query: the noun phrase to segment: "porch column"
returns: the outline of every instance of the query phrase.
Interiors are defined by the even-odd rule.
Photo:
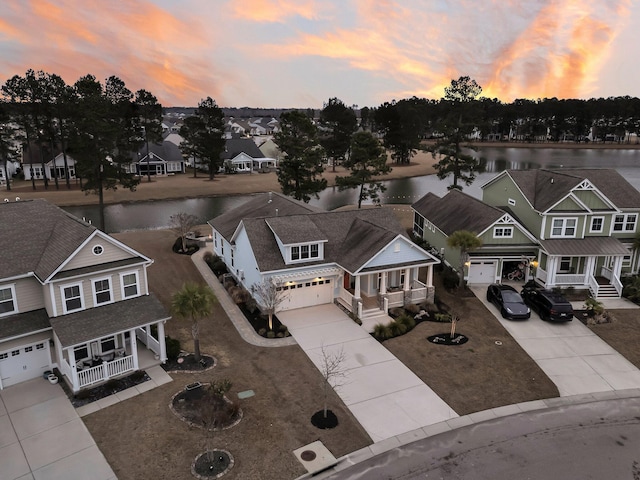
[[[412,268],[405,268],[404,271],[404,281],[403,290],[407,292],[410,288],[411,283],[410,281],[410,277],[412,272]]]
[[[612,271],[612,281],[614,278],[619,280],[621,271],[623,257],[617,255],[614,259],[614,263]]]
[[[147,349],[150,349],[149,344],[150,346],[150,343],[149,338],[152,337],[151,332],[150,325],[146,325],[148,326],[145,326],[145,332],[146,336],[145,340],[145,344],[147,347]]]
[[[588,286],[589,284],[589,280],[590,278],[595,276],[595,271],[594,273],[596,262],[596,257],[594,256],[590,256],[586,258],[585,269],[585,276],[584,285]]]
[[[432,287],[433,285],[433,269],[434,269],[433,265],[428,265],[427,269],[426,286],[428,287]]]
[[[75,353],[73,348],[67,348],[68,355],[68,359],[72,378],[71,377],[73,391],[76,392],[80,390],[79,385],[75,357]]]
[[[165,363],[167,359],[166,350],[165,336],[164,327],[164,321],[162,321],[157,323],[157,330],[158,340],[160,347],[160,359],[162,363]]]
[[[551,287],[555,285],[556,273],[558,262],[558,257],[554,256],[548,258],[547,267],[548,266],[546,287]]]
[[[134,370],[138,370],[139,369],[138,358],[137,341],[135,329],[129,331],[130,333],[130,342],[131,352],[133,359],[133,364]]]
[[[387,277],[387,273],[386,271],[381,273],[380,294],[383,295],[387,293],[387,287],[386,283]]]
[[[354,297],[359,298],[361,297],[360,275],[357,275],[355,278]]]

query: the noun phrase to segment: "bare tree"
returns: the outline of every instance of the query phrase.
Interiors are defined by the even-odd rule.
[[[288,297],[286,291],[280,288],[276,280],[272,278],[268,278],[258,283],[255,283],[252,287],[253,294],[262,311],[268,315],[268,324],[269,330],[273,330],[273,316],[278,310],[280,306]]]
[[[321,350],[321,356],[319,368],[324,380],[322,385],[323,389],[324,405],[323,413],[325,420],[327,417],[328,405],[328,399],[329,387],[337,390],[342,386],[346,384],[346,378],[348,373],[344,365],[347,356],[342,348],[334,353],[328,352],[323,344]]]
[[[194,226],[198,224],[198,219],[196,216],[189,214],[185,212],[181,212],[170,216],[170,226],[171,230],[175,232],[182,240],[182,250],[185,251],[187,250],[186,239],[186,235],[192,230]]]

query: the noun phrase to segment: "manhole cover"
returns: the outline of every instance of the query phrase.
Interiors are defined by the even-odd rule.
[[[316,458],[316,454],[314,451],[310,450],[305,450],[300,454],[300,458],[305,461],[312,461]]]

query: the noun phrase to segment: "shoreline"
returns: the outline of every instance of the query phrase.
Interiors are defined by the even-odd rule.
[[[213,181],[209,180],[207,175],[201,172],[194,178],[192,172],[162,177],[152,177],[152,181],[148,182],[146,177],[141,177],[141,182],[133,192],[119,188],[115,191],[104,191],[104,205],[136,203],[147,201],[158,201],[213,197],[226,197],[255,194],[271,191],[280,192],[281,189],[275,172],[259,173],[220,174],[215,176]],[[16,197],[25,200],[39,198],[43,198],[60,207],[98,205],[97,195],[80,191],[78,180],[73,180],[72,189],[67,189],[66,184],[60,180],[60,188],[56,191],[54,181],[49,181],[49,189],[45,191],[43,181],[37,181],[37,190],[33,190],[30,181],[17,180],[12,183],[12,191],[2,190],[2,198],[12,200]],[[640,144],[596,144],[554,143],[530,143],[476,142],[471,145],[484,148],[553,149],[640,150]],[[382,178],[386,180],[432,175],[436,173],[433,165],[436,161],[429,152],[419,151],[413,156],[410,165],[398,165],[389,160],[392,171]],[[334,173],[332,167],[327,166],[323,174],[329,188],[335,186],[335,176],[347,176],[349,171],[339,165]]]

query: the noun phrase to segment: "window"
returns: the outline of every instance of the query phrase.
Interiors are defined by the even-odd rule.
[[[404,269],[400,271],[400,275],[399,282],[402,287],[404,287],[405,279],[405,271]]]
[[[231,266],[234,267],[235,265],[234,252],[235,250],[232,246],[230,256],[231,263]]]
[[[571,267],[571,257],[561,257],[559,268],[559,272],[569,272]]]
[[[115,350],[116,346],[115,341],[115,337],[111,336],[112,337],[107,337],[102,339],[101,342],[101,352],[105,352]]]
[[[104,248],[100,245],[97,245],[93,247],[93,251],[92,249],[94,255],[100,255],[104,252]]]
[[[44,343],[41,343],[36,345],[36,350],[40,350],[44,349],[45,346]]]
[[[75,359],[76,361],[85,359],[89,358],[89,351],[87,345],[85,345],[74,348],[74,353]]]
[[[622,261],[622,267],[630,267],[631,265],[631,255],[624,255]]]
[[[112,300],[111,287],[109,278],[97,280],[93,282],[95,305],[98,305],[111,302]]]
[[[636,228],[637,214],[621,214],[619,215],[615,215],[614,220],[613,231],[620,231],[633,232]]]
[[[17,311],[15,299],[15,292],[13,286],[7,286],[5,287],[0,287],[0,316],[11,314]]]
[[[27,346],[29,347],[25,347],[25,353],[28,353],[33,351],[33,346]]]
[[[121,280],[122,296],[124,299],[134,297],[138,295],[138,277],[137,272],[130,272],[132,273],[121,274]]]
[[[512,238],[513,236],[513,227],[495,227],[494,230],[494,238]]]
[[[3,360],[8,358],[8,353],[4,352],[6,353],[0,353],[0,360]]]
[[[319,258],[319,244],[306,244],[308,245],[292,246],[291,249],[291,261],[306,260],[312,258]]]
[[[508,205],[513,206],[517,205],[516,204],[516,200],[511,198],[509,198],[508,201]]]
[[[554,218],[552,225],[551,237],[575,237],[577,220],[576,218]]]
[[[416,235],[420,237],[421,238],[423,237],[424,229],[424,217],[423,217],[416,212],[414,212],[414,225],[413,229]]]
[[[591,220],[590,233],[598,233],[603,231],[604,221],[604,217],[593,217]]]
[[[81,288],[81,284],[77,284],[64,287],[62,287],[63,293],[63,307],[64,313],[68,313],[83,309],[82,291]]]

